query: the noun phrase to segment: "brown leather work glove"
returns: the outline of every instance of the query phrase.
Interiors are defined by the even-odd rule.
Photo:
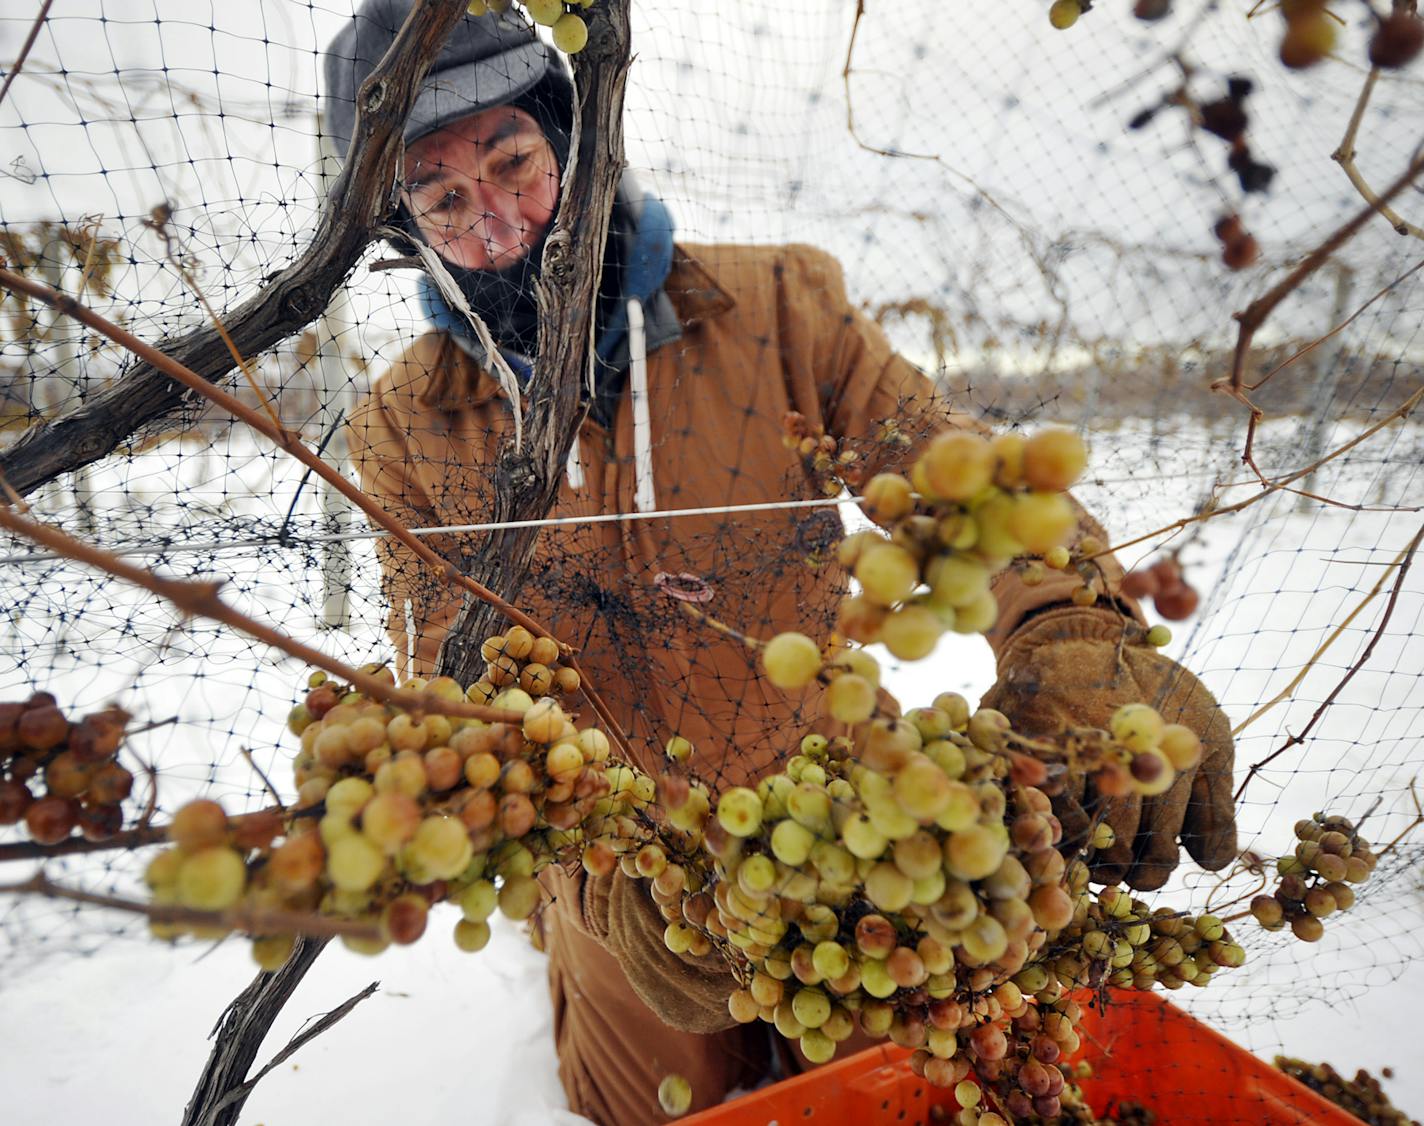
[[[728,999],[738,984],[724,960],[716,951],[701,957],[673,954],[662,939],[667,925],[643,881],[631,879],[616,869],[609,877],[585,876],[582,894],[582,909],[587,930],[602,940],[618,962],[637,996],[670,1027],[687,1032],[706,1034],[721,1031],[736,1024],[728,1011]]]
[[[1124,882],[1138,890],[1153,890],[1163,885],[1179,861],[1178,838],[1201,867],[1216,871],[1236,856],[1233,792],[1234,749],[1227,718],[1198,678],[1145,643],[1144,628],[1109,609],[1069,606],[1039,612],[1015,629],[998,651],[998,680],[981,703],[1004,713],[1018,730],[1027,735],[1054,735],[1066,726],[1107,728],[1112,713],[1124,703],[1145,702],[1157,709],[1167,722],[1189,726],[1203,742],[1203,758],[1197,767],[1183,772],[1165,793],[1145,799],[1136,795],[1108,800],[1106,819],[1116,834],[1114,846],[1095,855],[1093,879],[1106,883]],[[1053,802],[1067,841],[1081,839],[1104,800],[1081,775]]]

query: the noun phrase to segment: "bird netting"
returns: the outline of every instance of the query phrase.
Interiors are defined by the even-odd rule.
[[[496,591],[577,652],[577,676],[608,711],[556,682],[563,653],[515,648],[460,667],[475,705],[509,706],[511,682],[620,732],[633,767],[723,792],[780,771],[821,719],[819,699],[768,682],[757,643],[791,629],[834,648],[881,634],[845,613],[847,534],[866,530],[865,482],[909,467],[935,430],[1081,434],[1090,456],[1072,496],[1102,527],[1075,531],[1073,564],[1112,552],[1129,578],[1104,570],[1079,606],[1137,607],[1155,649],[1201,678],[1232,728],[1238,857],[1212,872],[1189,861],[1134,895],[1169,918],[1151,938],[1161,962],[1182,917],[1223,916],[1245,959],[1205,988],[1173,972],[1173,1000],[1251,1049],[1374,1067],[1406,1062],[1392,1034],[1418,993],[1424,900],[1415,780],[1424,761],[1424,590],[1414,556],[1421,532],[1424,204],[1418,188],[1424,71],[1403,57],[1418,24],[1411,5],[1213,2],[951,4],[811,1],[715,7],[667,0],[633,6],[622,176],[589,333],[591,394],[527,565]],[[332,78],[365,56],[329,57],[354,7],[338,0],[214,4],[78,0],[0,14],[0,263],[203,370],[385,507],[443,559],[488,576],[506,454],[545,324],[524,266],[446,251],[448,273],[419,251],[459,190],[410,133],[385,237],[371,240],[322,309],[282,308],[295,327],[231,364],[222,339],[183,353],[305,259],[349,155],[332,112]],[[0,302],[0,481],[13,508],[168,580],[219,581],[227,605],[343,663],[429,679],[455,659],[440,644],[470,597],[322,476],[221,407],[150,377],[138,392],[132,348],[12,287]],[[136,838],[200,797],[237,814],[314,804],[367,753],[344,741],[325,764],[288,716],[308,699],[310,664],[122,578],[10,533],[0,546],[7,606],[0,700],[51,693],[69,719],[130,713],[109,802],[77,781],[58,836],[102,838],[122,823],[127,848],[53,848],[44,878],[90,896],[146,901],[145,872],[161,841]],[[198,966],[204,938],[155,948],[147,919],[90,904],[17,893],[0,900],[0,990],[35,1044],[0,1054],[24,1122],[78,1116],[90,1093],[43,1091],[32,1076],[62,1040],[69,1070],[94,1065],[54,975],[172,960],[214,990],[209,1016],[252,972],[235,939]],[[969,594],[920,641],[868,645],[901,706],[927,708],[944,692],[977,702],[997,681],[992,620]],[[3,882],[37,891],[26,809],[52,770],[54,742],[4,765]],[[540,172],[481,164],[525,201],[569,171],[568,83],[509,101],[554,143]],[[433,934],[391,965],[439,1023],[466,970],[423,950],[449,941]],[[1332,832],[1360,852],[1359,830],[1379,858],[1370,876],[1316,911],[1307,900]],[[487,957],[531,989],[483,996],[546,1014],[541,965],[499,936]],[[85,997],[85,1021],[162,1022],[163,996]],[[119,1119],[145,1122],[182,1104],[200,1060],[191,1066]],[[916,551],[974,550],[936,510]],[[548,1091],[556,1089],[547,1014],[526,1023]],[[505,1083],[490,1120],[515,1121],[535,1096]],[[459,1037],[415,1044],[410,1059],[464,1061]],[[538,161],[525,141],[483,137],[469,151]],[[498,349],[488,350],[459,307],[461,296],[485,314]],[[1132,823],[1119,877],[1153,854]],[[524,1047],[480,1041],[491,1077]],[[303,1098],[273,1074],[270,1118]],[[344,960],[334,990],[348,995],[364,968]],[[1397,1080],[1405,1107],[1424,1103],[1414,1074]],[[1173,1084],[1168,1056],[1144,1089]],[[526,266],[545,244],[521,229]],[[1281,285],[1260,319],[1242,312]]]

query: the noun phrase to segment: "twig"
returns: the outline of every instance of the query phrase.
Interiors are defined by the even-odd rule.
[[[868,144],[860,138],[855,125],[850,81],[854,48],[860,23],[865,14],[865,0],[857,0],[856,6],[842,71],[842,77],[846,107],[846,124],[847,130],[852,138],[860,148],[876,155],[938,161],[939,157],[934,154],[922,154],[886,149]]]
[[[766,643],[743,633],[698,609],[688,602],[678,601],[678,607],[695,621],[710,628],[716,632],[739,642],[754,652],[764,647]]]
[[[144,826],[120,832],[102,841],[93,841],[81,836],[72,837],[53,845],[42,845],[32,841],[24,841],[0,845],[0,862],[47,859],[62,856],[116,850],[128,850],[163,843],[167,840],[167,825],[161,826]]]
[[[418,257],[411,256],[379,260],[370,264],[368,268],[369,272],[380,272],[401,269],[424,269],[424,262]]]
[[[239,747],[239,752],[250,767],[258,776],[276,803],[277,808],[284,816],[287,811],[286,806],[280,794],[267,775],[257,763],[250,749],[246,747]]]
[[[1410,544],[1398,554],[1380,575],[1374,586],[1366,595],[1334,629],[1305,663],[1298,673],[1277,695],[1254,711],[1231,731],[1233,739],[1278,704],[1291,697],[1296,689],[1323,655],[1345,631],[1354,620],[1380,593],[1391,574],[1403,563],[1414,548],[1414,544]]]
[[[369,697],[413,711],[483,719],[493,722],[518,723],[521,716],[515,712],[459,701],[442,700],[434,694],[399,689],[378,678],[362,672],[228,606],[217,596],[221,583],[209,581],[187,581],[162,578],[107,551],[74,538],[46,524],[21,516],[8,506],[0,505],[0,527],[29,539],[65,557],[96,568],[142,587],[172,603],[184,616],[208,618],[238,630],[355,686]]]
[[[1255,869],[1254,874],[1257,880],[1255,886],[1223,903],[1213,906],[1212,899],[1217,891],[1226,886],[1229,881],[1236,875],[1238,870],[1253,871],[1248,867],[1243,869],[1239,861],[1231,871],[1221,877],[1208,895],[1205,904],[1206,910],[1216,914],[1248,897],[1253,896],[1262,890],[1267,886],[1268,881],[1263,868]]]
[[[1421,805],[1420,799],[1415,787],[1415,780],[1411,780],[1409,784],[1409,792],[1416,810],[1416,817],[1398,834],[1376,854],[1379,858],[1391,851],[1401,843],[1405,837],[1421,824],[1424,824],[1424,805]]]
[[[167,843],[169,825],[151,825],[141,819],[137,826],[100,841],[92,841],[82,837],[72,837],[53,845],[42,845],[30,840],[0,845],[0,862],[28,860],[43,860],[69,855],[118,850],[128,850]],[[286,814],[285,807],[278,806],[230,817],[229,822],[230,827],[252,818],[264,818],[273,813]],[[309,815],[305,808],[294,815],[299,817]]]
[[[595,689],[574,656],[569,656],[563,662],[580,677],[580,689],[604,727],[604,732],[626,764],[633,765],[638,761],[633,752],[627,735],[607,703]]]
[[[156,233],[163,243],[165,258],[178,272],[181,279],[196,298],[237,366],[242,373],[259,404],[263,407],[274,426],[283,433],[287,433],[274,407],[262,390],[248,360],[237,347],[218,314],[206,297],[183,254],[181,243],[170,229],[171,209],[167,203],[154,207],[143,224]]]
[[[244,991],[228,1005],[210,1036],[214,1044],[191,1099],[184,1110],[181,1126],[235,1126],[242,1100],[227,1104],[215,1119],[208,1109],[244,1082],[272,1025],[329,940],[300,938],[288,960],[275,973],[259,973]]]
[[[574,57],[573,148],[560,182],[560,201],[544,246],[536,294],[539,311],[538,353],[528,384],[521,389],[523,450],[507,439],[502,441],[493,469],[492,516],[495,522],[545,517],[557,501],[568,460],[591,401],[588,391],[596,308],[613,205],[624,166],[623,103],[631,57],[628,0],[611,0],[591,8],[588,46]],[[513,593],[523,588],[530,576],[540,533],[535,529],[512,529],[492,534],[468,554],[465,571],[489,587]],[[493,623],[490,605],[467,596],[441,641],[435,670],[467,684],[484,665],[479,646]]]
[[[289,527],[304,489],[313,471],[308,467],[303,474],[294,491],[290,505],[276,536],[276,542],[286,546]],[[330,441],[334,437],[344,420],[346,411],[343,407],[337,411],[330,426],[320,440],[315,453],[318,458],[323,455]]]
[[[1391,224],[1396,233],[1424,239],[1424,230],[1402,218],[1375,194],[1358,169],[1355,159],[1356,155],[1355,139],[1366,108],[1380,74],[1380,69],[1377,65],[1368,72],[1343,138],[1331,158],[1340,165],[1347,177],[1365,201]]]
[[[404,525],[337,471],[308,451],[297,436],[271,423],[267,418],[169,356],[66,295],[0,267],[0,286],[39,300],[95,329],[160,371],[237,417],[310,469],[355,505],[373,522],[388,531],[441,576],[499,610],[505,616],[536,634],[558,641],[548,629],[470,577],[409,533]],[[562,642],[558,642],[565,653],[570,648]]]
[[[1243,389],[1245,364],[1254,335],[1274,309],[1308,277],[1319,268],[1375,215],[1377,207],[1371,204],[1330,235],[1279,283],[1236,315],[1239,327],[1230,376],[1212,382],[1211,389],[1224,391],[1247,407],[1251,412],[1241,460],[1265,481],[1253,458],[1254,437],[1263,412],[1246,395]],[[1412,159],[1406,170],[1380,197],[1379,204],[1386,203],[1411,185],[1424,169],[1424,152]]]
[[[1101,556],[1116,553],[1138,544],[1220,516],[1236,513],[1278,491],[1300,492],[1289,488],[1291,483],[1315,472],[1323,465],[1349,451],[1394,421],[1407,416],[1424,396],[1424,387],[1409,396],[1399,407],[1348,442],[1308,465],[1274,481],[1262,479],[1264,486],[1261,491],[1229,506],[1215,508],[1186,517],[1123,542],[1110,545],[1094,555],[1085,557],[1085,561],[1095,560]],[[1306,493],[1323,503],[1345,508],[1356,507]]]
[[[359,1004],[374,994],[379,986],[379,982],[372,982],[360,992],[298,1032],[274,1058],[252,1077],[223,1095],[209,1110],[204,1122],[212,1123],[220,1112],[231,1103],[246,1099],[258,1082],[308,1043],[343,1019]]]
[[[1246,777],[1236,792],[1233,800],[1239,802],[1245,789],[1261,769],[1293,747],[1303,743],[1305,738],[1339,694],[1367,662],[1386,630],[1419,544],[1424,537],[1424,525],[1421,526],[1410,542],[1399,568],[1393,588],[1376,630],[1357,661],[1351,666],[1314,713],[1300,733],[1290,735],[1284,744],[1265,758],[1251,766]]]
[[[22,882],[0,886],[0,894],[35,895],[143,915],[152,921],[196,928],[221,928],[256,935],[277,935],[288,934],[321,937],[346,936],[371,940],[381,937],[378,923],[297,912],[249,907],[240,905],[223,911],[204,911],[168,904],[145,903],[81,890],[54,883],[41,871]]]
[[[1404,281],[1424,267],[1424,259],[1398,277],[1388,283],[1343,321],[1315,340],[1301,348],[1255,383],[1248,386],[1246,390],[1254,392],[1282,370],[1288,367],[1345,329],[1367,309]]]
[[[40,10],[22,46],[16,61],[0,86],[0,103],[2,103],[15,78],[19,75],[28,56],[49,13],[53,0],[43,0]]]

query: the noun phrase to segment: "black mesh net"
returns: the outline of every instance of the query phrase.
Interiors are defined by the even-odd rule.
[[[1415,782],[1421,765],[1424,588],[1416,565],[1424,442],[1411,413],[1424,386],[1420,274],[1424,198],[1406,186],[1309,270],[1310,256],[1420,157],[1420,64],[1370,69],[1378,18],[1363,5],[1283,5],[1332,28],[1329,57],[1301,70],[1280,63],[1286,20],[1263,5],[1176,4],[1157,22],[1102,0],[1061,32],[1042,3],[960,6],[799,1],[789,5],[636,4],[625,123],[628,162],[595,320],[594,410],[580,429],[526,579],[501,593],[579,651],[580,674],[606,698],[638,767],[657,776],[673,735],[694,744],[694,775],[713,792],[773,772],[817,721],[817,707],[768,683],[747,643],[790,628],[828,642],[847,586],[836,552],[845,531],[869,527],[855,491],[937,425],[918,396],[933,386],[948,410],[998,431],[1076,430],[1091,452],[1073,496],[1099,520],[1127,571],[1173,557],[1199,598],[1161,651],[1201,677],[1234,727],[1239,861],[1216,873],[1185,862],[1147,904],[1232,917],[1279,881],[1275,861],[1298,845],[1292,825],[1317,813],[1348,818],[1382,855],[1351,907],[1314,944],[1233,921],[1246,966],[1171,999],[1247,1048],[1373,1068],[1408,1062],[1400,1012],[1420,991],[1421,882]],[[159,348],[226,318],[305,252],[342,162],[322,126],[322,53],[353,13],[340,3],[179,4],[88,0],[47,9],[18,74],[38,4],[0,15],[0,258]],[[135,369],[127,349],[37,300],[9,291],[0,304],[0,464],[37,518],[169,579],[218,580],[229,605],[344,662],[430,677],[462,594],[305,465],[197,396],[133,432],[111,433],[92,410]],[[379,501],[445,559],[467,564],[489,540],[500,446],[514,431],[507,378],[523,381],[533,344],[524,312],[456,268],[456,287],[502,309],[500,366],[395,234],[370,246],[323,313],[224,383]],[[17,703],[46,690],[73,719],[118,704],[133,716],[118,761],[135,776],[124,824],[164,825],[191,798],[216,798],[233,815],[296,800],[287,712],[307,695],[307,664],[112,576],[10,535],[0,545],[8,609],[0,697]],[[78,1021],[135,1030],[106,1042],[110,1085],[152,1066],[151,1035],[182,1058],[131,1119],[170,1113],[188,1097],[210,1020],[253,971],[243,941],[155,946],[143,917],[16,893],[0,899],[0,991],[34,1045],[0,1055],[24,1122],[76,1117],[108,1097],[38,1081],[96,1065]],[[334,947],[317,981],[337,1002],[377,972],[423,1016],[391,1015],[394,1066],[475,1067],[497,1121],[548,1121],[563,1110],[540,956],[509,926],[468,962],[434,935],[371,969]],[[953,691],[976,701],[996,680],[984,638],[949,632],[923,661],[872,648],[905,708]],[[53,855],[45,876],[84,893],[143,901],[151,846]],[[387,1096],[346,1074],[361,1012],[308,1049],[325,1107],[359,1116]],[[113,451],[31,482],[23,435],[71,416]],[[1231,379],[1242,310],[1295,273],[1302,275],[1255,333],[1239,369],[1249,406],[1213,383]],[[248,1109],[276,1120],[312,1097],[279,1068]],[[458,203],[459,183],[437,177],[398,219],[410,230]],[[35,872],[24,824],[0,830],[6,884]],[[1141,1082],[1140,1099],[1199,1082],[1166,1050]],[[536,158],[537,138],[470,142],[485,163]],[[524,243],[537,180],[501,164],[525,210],[505,216]],[[1403,1072],[1389,1089],[1405,1107],[1424,1105],[1419,1076]],[[482,218],[460,236],[486,253],[502,236]],[[457,1028],[514,1012],[472,1037],[474,1066]],[[187,1027],[163,1016],[170,990],[183,994]],[[428,1116],[463,1105],[442,1090]],[[534,1093],[505,1078],[524,1062]]]

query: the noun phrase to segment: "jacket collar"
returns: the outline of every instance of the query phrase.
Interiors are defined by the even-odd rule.
[[[726,313],[735,307],[735,301],[719,283],[703,263],[683,246],[674,244],[671,267],[662,288],[670,302],[677,322],[684,330]],[[422,404],[447,412],[454,412],[467,407],[482,405],[502,392],[498,383],[478,357],[464,346],[464,335],[443,331],[431,335],[445,335],[451,349],[450,358],[457,354],[476,362],[458,364],[465,378],[452,378],[448,361],[439,365],[443,372],[435,372],[420,397]]]
[[[663,288],[672,301],[684,330],[735,308],[735,301],[702,263],[684,247],[677,245],[674,249],[672,266]]]

